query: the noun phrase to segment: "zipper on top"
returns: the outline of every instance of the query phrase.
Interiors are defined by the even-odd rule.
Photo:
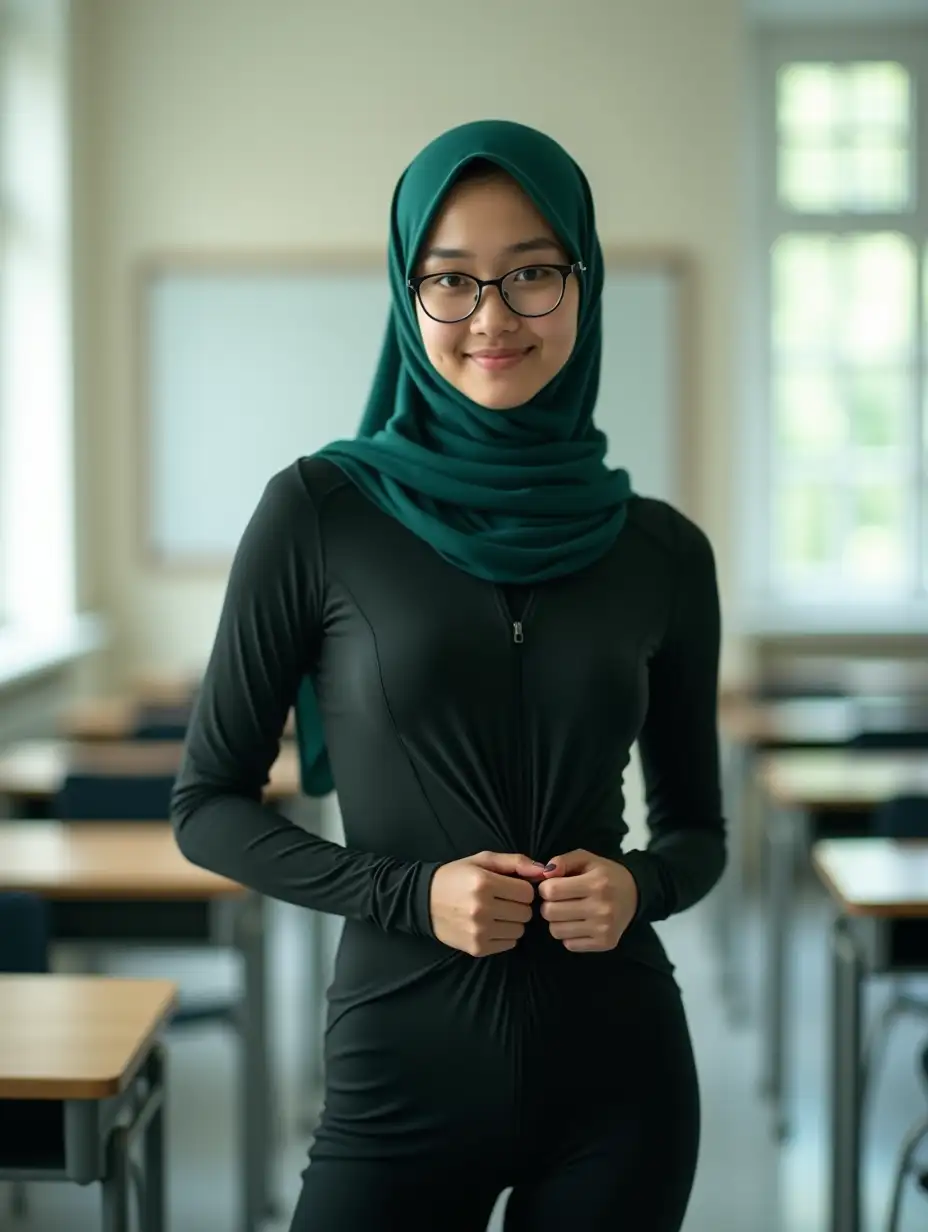
[[[513,640],[515,644],[522,644],[524,641],[524,634],[522,621],[513,621]]]

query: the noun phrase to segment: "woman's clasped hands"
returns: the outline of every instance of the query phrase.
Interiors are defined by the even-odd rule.
[[[451,947],[480,958],[514,949],[533,915],[535,900],[541,900],[540,914],[547,923],[552,936],[572,952],[595,952],[613,949],[633,919],[638,907],[638,888],[633,876],[624,865],[579,848],[542,864],[522,854],[484,852],[439,866],[434,875],[430,892],[431,920],[436,938]]]

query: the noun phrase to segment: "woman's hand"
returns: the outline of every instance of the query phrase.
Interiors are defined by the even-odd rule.
[[[435,936],[446,945],[476,957],[482,957],[513,949],[523,934],[525,925],[531,918],[536,883],[543,875],[543,866],[521,854],[483,852],[442,865],[436,870],[431,884],[430,905],[432,925]]]
[[[551,936],[562,941],[566,949],[577,952],[593,952],[613,949],[633,919],[638,908],[638,889],[634,878],[625,866],[581,849],[556,857],[546,868],[538,892],[543,901],[540,914],[549,922]]]

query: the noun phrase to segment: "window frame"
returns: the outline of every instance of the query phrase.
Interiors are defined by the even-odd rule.
[[[918,589],[902,602],[789,599],[773,587],[773,417],[772,390],[773,364],[771,330],[772,296],[770,251],[775,240],[786,232],[835,234],[890,230],[909,237],[917,244],[917,394],[919,427],[925,433],[928,357],[925,278],[928,238],[928,22],[757,26],[751,35],[748,59],[748,93],[745,124],[748,222],[746,262],[746,294],[739,405],[744,408],[739,452],[744,461],[734,496],[743,515],[738,546],[736,622],[742,632],[762,634],[815,633],[885,634],[928,630],[928,567],[923,566]],[[914,83],[915,149],[926,149],[915,161],[914,210],[902,213],[805,213],[783,210],[777,197],[776,81],[780,66],[799,61],[857,62],[894,59],[909,69]],[[928,456],[922,451],[921,480],[916,493],[916,550],[926,562],[928,518]]]

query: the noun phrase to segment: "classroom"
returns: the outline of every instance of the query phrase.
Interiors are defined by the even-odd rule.
[[[919,1232],[928,1219],[928,0],[239,0],[0,0],[0,1230],[18,1232]]]

